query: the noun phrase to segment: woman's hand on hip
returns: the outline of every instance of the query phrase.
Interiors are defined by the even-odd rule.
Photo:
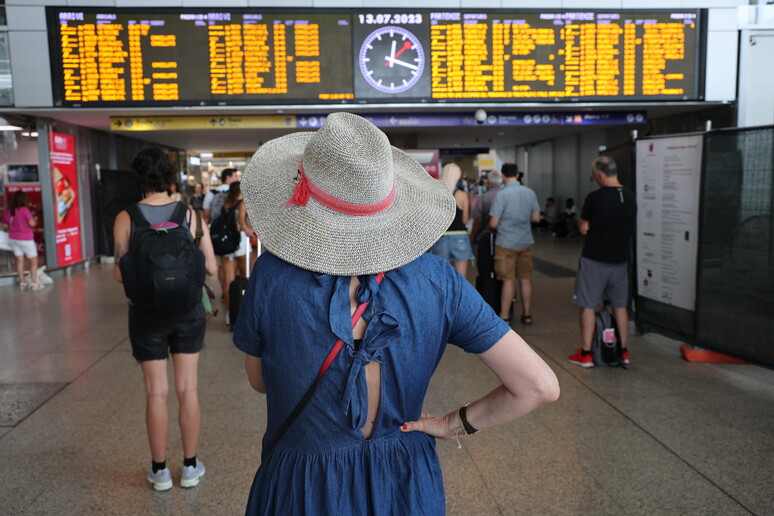
[[[419,420],[405,422],[401,427],[401,432],[409,432],[418,431],[423,432],[434,437],[448,440],[454,439],[457,431],[462,425],[459,419],[457,411],[453,411],[443,416],[434,416],[424,413]]]

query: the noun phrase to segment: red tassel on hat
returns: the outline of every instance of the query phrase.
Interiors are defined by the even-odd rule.
[[[306,206],[308,202],[309,196],[308,180],[303,170],[303,165],[301,165],[299,169],[299,178],[293,194],[285,206],[289,206],[294,203],[300,206]]]

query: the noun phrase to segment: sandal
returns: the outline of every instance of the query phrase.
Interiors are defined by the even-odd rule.
[[[525,315],[521,316],[521,323],[524,325],[532,325],[533,323],[533,319],[531,315]]]

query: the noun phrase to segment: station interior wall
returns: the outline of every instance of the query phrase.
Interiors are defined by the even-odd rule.
[[[295,0],[281,2],[260,0],[225,0],[217,3],[217,7],[380,8],[518,8],[547,9],[610,8],[646,9],[657,8],[708,8],[705,100],[734,103],[737,99],[737,82],[741,83],[749,78],[737,73],[739,61],[745,64],[744,71],[765,70],[771,76],[770,57],[759,52],[749,52],[749,45],[741,45],[738,7],[752,3],[740,0],[547,0],[540,2],[525,0],[460,0],[452,1],[422,0],[397,0],[390,2],[366,0]],[[589,179],[590,163],[599,153],[601,147],[612,147],[630,138],[631,129],[616,128],[590,131],[522,146],[513,146],[493,150],[497,169],[505,162],[516,162],[527,175],[525,183],[536,191],[541,207],[549,196],[555,197],[561,210],[567,198],[573,198],[577,206],[595,186]],[[15,102],[17,108],[52,108],[52,95],[45,13],[45,5],[73,6],[136,7],[213,7],[212,2],[201,0],[168,0],[161,2],[142,0],[8,0],[6,4]],[[95,164],[104,168],[126,168],[134,154],[147,143],[136,139],[49,120],[51,130],[77,135],[79,171],[83,179],[93,187],[96,177]],[[753,102],[764,102],[754,96],[739,97],[739,112],[756,111]],[[774,109],[767,115],[767,110],[759,110],[764,119],[756,118],[756,122],[774,123]],[[94,256],[94,239],[86,237],[86,256]],[[85,220],[84,234],[93,234],[96,230]],[[475,168],[474,160],[464,158],[464,168]],[[93,212],[96,207],[91,204],[82,208],[83,213]],[[694,130],[688,117],[681,117]],[[89,202],[93,203],[93,194],[89,191]],[[774,29],[763,35],[774,35]]]

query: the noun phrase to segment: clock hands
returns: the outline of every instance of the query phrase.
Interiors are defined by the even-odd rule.
[[[396,45],[396,41],[393,39],[392,44],[391,56],[386,56],[385,58],[388,62],[384,65],[392,68],[394,64],[399,64],[403,63],[403,65],[409,64],[395,59],[405,51],[409,49],[413,46],[411,41],[405,41],[402,48],[396,53],[395,50]],[[410,68],[413,65],[409,65]],[[415,66],[414,69],[418,69]]]
[[[417,70],[420,68],[407,62],[389,57],[390,56],[385,56],[385,60],[387,60],[386,66],[396,64],[413,70]]]

